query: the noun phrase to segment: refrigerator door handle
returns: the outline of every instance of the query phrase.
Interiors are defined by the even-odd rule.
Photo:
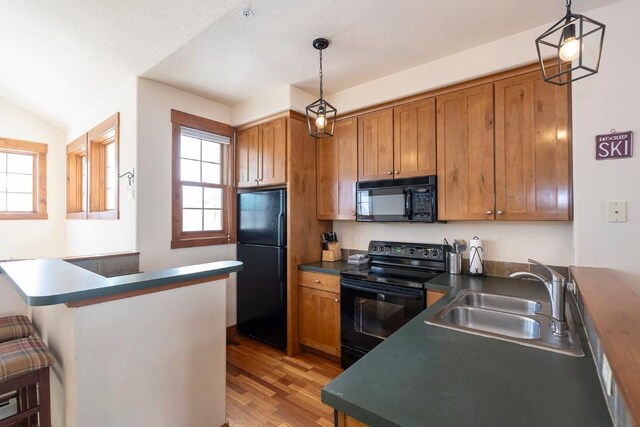
[[[286,292],[284,276],[284,272],[286,268],[283,264],[283,262],[286,262],[286,256],[283,256],[283,251],[280,251],[278,257],[279,257],[278,262],[278,276],[280,287],[280,297],[281,301],[284,301],[286,297],[285,292]]]
[[[285,213],[283,208],[279,213],[278,218],[278,246],[284,246],[284,242],[285,240],[283,235],[284,225]]]

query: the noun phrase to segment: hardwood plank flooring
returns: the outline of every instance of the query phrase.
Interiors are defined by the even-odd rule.
[[[315,354],[303,353],[290,358],[286,353],[242,335],[235,335],[227,341],[227,376],[226,395],[227,415],[230,427],[305,427],[310,426],[333,427],[333,409],[320,401],[320,389],[343,371],[338,364]]]

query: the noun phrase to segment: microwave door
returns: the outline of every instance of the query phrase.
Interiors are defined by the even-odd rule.
[[[357,221],[364,221],[387,222],[394,221],[398,222],[407,221],[407,204],[405,191],[400,188],[374,188],[370,189],[357,190]]]
[[[405,199],[405,214],[404,216],[410,221],[414,220],[413,219],[412,194],[412,189],[404,189],[403,191]]]

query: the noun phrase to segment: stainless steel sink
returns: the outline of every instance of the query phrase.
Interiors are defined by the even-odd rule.
[[[528,315],[539,313],[542,309],[541,303],[532,300],[491,294],[478,292],[467,292],[462,296],[461,303],[470,306],[519,314]]]
[[[470,329],[474,329],[494,334],[498,334],[510,337],[529,340],[540,338],[540,322],[525,316],[503,312],[465,306],[456,306],[444,313],[441,319],[454,325]]]
[[[550,303],[545,301],[541,302],[526,298],[519,298],[485,292],[462,290],[450,302],[424,323],[471,334],[482,336],[578,357],[584,356],[570,310],[567,307],[566,314],[568,327],[567,336],[561,337],[554,335],[551,319],[546,313],[550,313]]]

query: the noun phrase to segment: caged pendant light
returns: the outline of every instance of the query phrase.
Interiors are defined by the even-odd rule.
[[[329,46],[329,41],[324,38],[318,38],[313,41],[313,47],[319,51],[320,63],[319,75],[320,77],[320,98],[306,107],[306,112],[309,135],[318,138],[324,138],[333,136],[337,111],[331,104],[324,100],[323,95],[323,88],[322,51]]]
[[[545,81],[558,85],[563,85],[589,76],[598,72],[601,56],[605,30],[605,25],[582,15],[571,13],[572,0],[566,0],[566,15],[535,40],[541,69]],[[556,61],[544,61],[552,57],[556,57]]]

